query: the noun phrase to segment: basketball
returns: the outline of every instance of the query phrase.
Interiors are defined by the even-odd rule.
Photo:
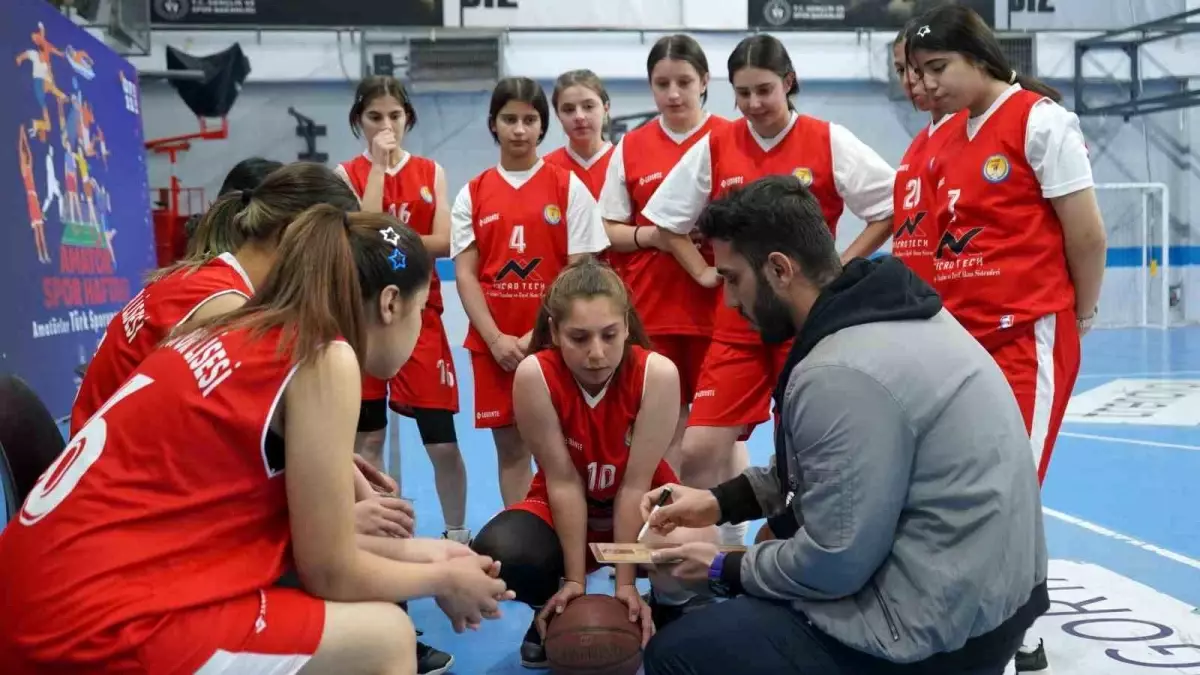
[[[589,594],[573,600],[562,613],[550,621],[544,643],[548,663],[553,675],[635,675],[641,664],[641,624],[629,621],[627,605],[612,596]]]

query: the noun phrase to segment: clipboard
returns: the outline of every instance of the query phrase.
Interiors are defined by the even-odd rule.
[[[651,555],[654,550],[665,548],[673,548],[676,544],[665,544],[649,545],[642,543],[590,543],[589,547],[597,561],[602,564],[654,564]],[[723,552],[743,552],[747,550],[745,546],[718,546],[719,550]]]

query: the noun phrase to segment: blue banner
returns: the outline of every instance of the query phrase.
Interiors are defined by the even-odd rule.
[[[91,357],[109,320],[140,290],[144,276],[154,265],[154,246],[136,70],[128,62],[41,0],[6,0],[0,3],[0,44],[6,55],[0,59],[0,90],[8,92],[0,109],[0,152],[0,203],[6,205],[0,225],[0,290],[0,372],[16,373],[31,384],[56,416],[68,414],[78,386],[77,368]]]

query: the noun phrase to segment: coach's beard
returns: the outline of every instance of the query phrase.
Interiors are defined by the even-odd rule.
[[[760,275],[756,282],[756,294],[753,314],[755,318],[753,322],[764,343],[772,345],[784,343],[795,336],[796,329],[790,309],[770,288],[765,278]]]

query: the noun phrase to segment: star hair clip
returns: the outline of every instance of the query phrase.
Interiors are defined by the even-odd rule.
[[[380,232],[383,238],[389,245],[394,247],[393,252],[389,255],[388,260],[391,264],[394,271],[406,268],[407,260],[406,254],[398,248],[400,236],[394,228],[390,227]]]
[[[397,247],[399,243],[400,237],[399,233],[392,227],[388,227],[387,229],[381,231],[381,235],[386,242],[393,247]]]
[[[929,25],[923,25],[918,29],[917,34],[916,32],[917,37],[925,37],[931,33],[931,29]]]

